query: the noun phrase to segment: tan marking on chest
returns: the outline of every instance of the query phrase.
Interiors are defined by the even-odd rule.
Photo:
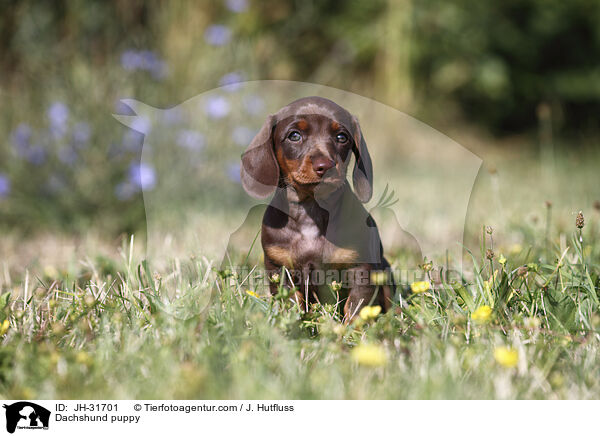
[[[343,248],[335,248],[331,254],[325,258],[325,262],[333,264],[353,264],[358,260],[359,256],[358,252],[356,250]]]
[[[283,247],[279,246],[269,246],[264,249],[266,255],[270,260],[279,265],[282,265],[288,268],[293,268],[293,259],[291,251]]]

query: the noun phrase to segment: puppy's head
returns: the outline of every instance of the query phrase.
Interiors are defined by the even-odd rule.
[[[316,190],[324,193],[337,189],[345,182],[347,169],[352,153],[356,157],[353,173],[353,184],[356,195],[363,203],[371,199],[373,176],[371,160],[357,120],[350,113],[330,100],[318,97],[309,97],[298,100],[283,108],[274,115],[270,115],[242,157],[241,178],[245,190],[254,197],[263,198],[271,194],[277,186],[292,186],[302,197],[314,196]]]

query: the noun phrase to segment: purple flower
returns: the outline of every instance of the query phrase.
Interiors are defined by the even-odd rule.
[[[156,79],[162,79],[166,77],[168,73],[168,70],[166,62],[159,58],[159,56],[154,52],[150,50],[134,51],[136,50],[127,50],[121,54],[121,65],[125,70],[130,71],[142,70],[147,71]]]
[[[139,68],[142,64],[142,58],[138,52],[134,50],[128,50],[123,52],[121,56],[121,64],[124,69],[129,71],[133,71]]]
[[[248,113],[254,115],[261,114],[264,108],[264,104],[263,100],[259,97],[255,95],[251,95],[244,98],[243,103],[245,108]]]
[[[235,144],[242,146],[248,146],[256,134],[256,131],[245,126],[238,126],[233,130],[232,134],[232,138]]]
[[[226,0],[226,6],[229,10],[233,12],[240,13],[246,11],[248,7],[248,3],[247,0]]]
[[[224,75],[220,80],[219,84],[224,87],[228,91],[234,91],[239,90],[242,86],[241,82],[245,80],[243,73],[239,72],[232,72]]]
[[[63,124],[67,122],[69,116],[69,112],[68,108],[64,103],[60,102],[55,102],[48,108],[47,115],[52,125],[53,124]]]
[[[230,107],[229,103],[225,98],[221,96],[213,96],[215,97],[210,97],[206,103],[205,109],[210,118],[217,119],[222,118],[229,114]]]
[[[241,183],[241,178],[240,173],[241,167],[239,162],[234,162],[229,164],[228,163],[226,170],[227,177],[232,181],[236,183]]]
[[[156,174],[154,168],[148,164],[144,163],[136,164],[138,163],[132,163],[129,168],[128,177],[128,182],[140,189],[145,190],[151,190],[155,187],[156,183]]]
[[[209,25],[205,31],[204,36],[205,39],[208,44],[216,46],[221,46],[226,44],[230,41],[232,34],[231,30],[227,26],[223,25]]]
[[[11,134],[11,140],[15,148],[18,155],[24,157],[30,145],[31,135],[32,137],[32,131],[29,125],[24,123],[20,123],[17,127]]]
[[[31,141],[32,131],[28,124],[21,124],[11,133],[11,138],[18,156],[27,160],[34,165],[39,166],[45,162],[47,153],[45,149],[40,145],[31,145]]]
[[[138,56],[140,61],[139,68],[147,70],[151,70],[154,64],[159,61],[158,56],[153,52],[149,50],[143,50],[138,53]]]
[[[40,166],[46,161],[47,153],[43,147],[39,145],[34,145],[27,150],[25,158],[32,164],[36,166]]]
[[[149,50],[144,50],[139,52],[140,62],[139,68],[144,70],[150,72],[154,79],[163,79],[167,74],[167,64],[162,60],[153,52]]]
[[[8,196],[11,190],[11,184],[10,180],[5,174],[1,173],[0,174],[0,199],[4,198]]]
[[[200,132],[193,130],[183,130],[178,133],[176,140],[178,146],[192,150],[199,150],[204,146],[205,142],[204,136]]]
[[[49,120],[50,124],[50,130],[52,134],[55,138],[59,138],[63,136],[66,132],[67,128],[67,124],[69,117],[69,109],[64,103],[60,102],[53,102],[47,111],[47,116]]]

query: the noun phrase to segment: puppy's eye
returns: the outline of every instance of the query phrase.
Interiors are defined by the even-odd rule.
[[[339,133],[336,137],[337,142],[342,143],[342,144],[347,142],[348,140],[348,136],[344,133]]]
[[[288,139],[292,141],[293,142],[297,142],[301,140],[302,138],[302,137],[297,131],[293,131],[288,134]]]

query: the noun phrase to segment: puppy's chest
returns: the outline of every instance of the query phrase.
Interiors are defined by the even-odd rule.
[[[323,265],[346,265],[354,263],[358,259],[358,254],[353,248],[341,247],[328,240],[325,234],[325,225],[311,220],[305,220],[285,230],[280,236],[277,243],[265,246],[265,254],[278,265],[282,265],[292,269],[297,269],[306,267],[317,268]]]

